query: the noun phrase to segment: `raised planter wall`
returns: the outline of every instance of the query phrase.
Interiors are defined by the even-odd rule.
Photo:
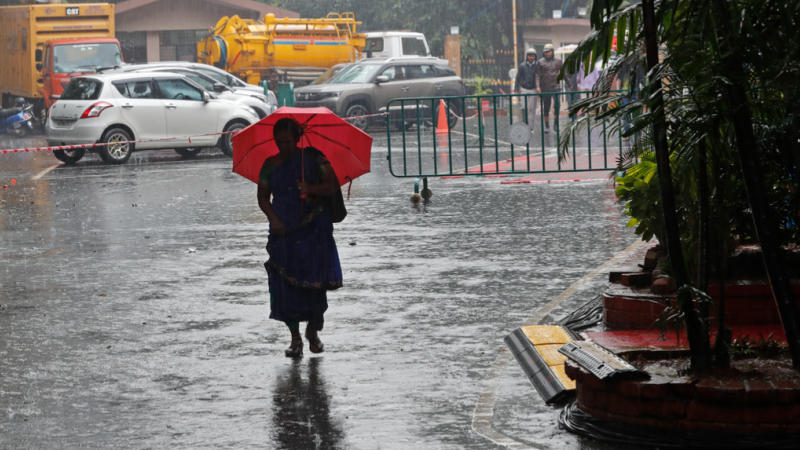
[[[706,431],[740,433],[800,433],[800,389],[795,381],[724,379],[707,378],[698,381],[685,377],[660,377],[656,375],[646,381],[620,380],[603,382],[568,359],[565,366],[566,374],[576,382],[578,408],[594,417],[616,423],[623,423],[675,431]]]
[[[635,289],[615,284],[613,289],[603,293],[603,318],[605,326],[610,329],[649,329],[656,328],[656,321],[667,303],[675,300],[675,295],[655,295],[648,289]],[[725,285],[725,320],[728,325],[757,325],[780,324],[780,319],[768,285],[762,281],[744,280],[738,283]],[[800,309],[800,281],[794,281],[792,285],[796,305]],[[708,291],[714,301],[718,303],[720,292],[719,284],[710,285]],[[712,309],[712,326],[716,321],[716,315]]]

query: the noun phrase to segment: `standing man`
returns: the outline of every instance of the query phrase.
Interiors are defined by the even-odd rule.
[[[558,77],[562,67],[562,60],[554,58],[554,49],[552,44],[546,44],[544,48],[544,59],[538,63],[539,86],[542,93],[550,93],[552,94],[542,96],[542,104],[543,102],[542,112],[545,123],[545,133],[549,132],[549,114],[550,108],[553,98],[555,98],[554,117],[554,125],[555,119],[559,113],[560,106],[558,90],[559,91]]]
[[[526,60],[520,64],[516,75],[515,84],[520,94],[535,94],[537,91],[537,55],[535,49],[529,47],[526,51]],[[530,129],[533,130],[535,125],[535,118],[536,96],[527,96],[522,99],[522,107],[527,109],[527,122]]]

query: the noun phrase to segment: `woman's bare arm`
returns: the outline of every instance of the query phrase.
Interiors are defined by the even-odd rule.
[[[259,183],[257,193],[257,197],[259,206],[266,216],[271,226],[273,233],[280,234],[284,234],[286,230],[284,225],[273,209],[270,201],[271,191],[268,185],[264,183]]]

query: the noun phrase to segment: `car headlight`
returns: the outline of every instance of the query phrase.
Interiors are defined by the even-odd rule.
[[[321,92],[320,95],[320,99],[330,98],[334,98],[339,96],[341,92],[337,91],[332,91],[330,92]]]

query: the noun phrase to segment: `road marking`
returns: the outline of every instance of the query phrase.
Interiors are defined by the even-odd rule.
[[[118,166],[102,163],[90,166],[85,165],[81,167],[82,171],[74,175],[66,175],[58,177],[60,180],[84,178],[92,178],[109,177],[108,173],[87,173],[82,170],[98,168],[97,169],[118,167],[122,168],[152,167],[165,166],[176,166],[180,164],[186,164],[186,160],[176,159],[177,160],[151,161],[141,162],[131,161],[124,165]],[[57,168],[66,165],[61,162],[47,168],[32,176],[31,180],[38,180]],[[224,161],[224,156],[219,157],[211,156],[211,157],[195,159],[191,162],[203,163]],[[204,166],[193,165],[187,167],[169,168],[170,172],[177,170],[184,171],[206,169]],[[225,168],[229,167],[230,163],[226,162],[221,168]],[[162,172],[168,169],[163,169]]]
[[[49,167],[41,171],[33,176],[31,179],[35,181],[40,179],[44,176],[46,175],[53,170],[63,165],[64,165],[64,163],[60,163]]]
[[[484,389],[479,395],[473,414],[471,428],[479,435],[497,445],[512,448],[541,448],[523,440],[510,436],[495,429],[493,423],[494,409],[500,374],[513,358],[505,344],[499,351],[483,383]],[[525,321],[526,324],[539,324],[549,312],[576,293],[579,289],[602,272],[607,270],[612,266],[629,257],[647,243],[639,240],[634,242],[601,265],[591,271],[575,282],[555,298],[537,310],[532,317]]]

